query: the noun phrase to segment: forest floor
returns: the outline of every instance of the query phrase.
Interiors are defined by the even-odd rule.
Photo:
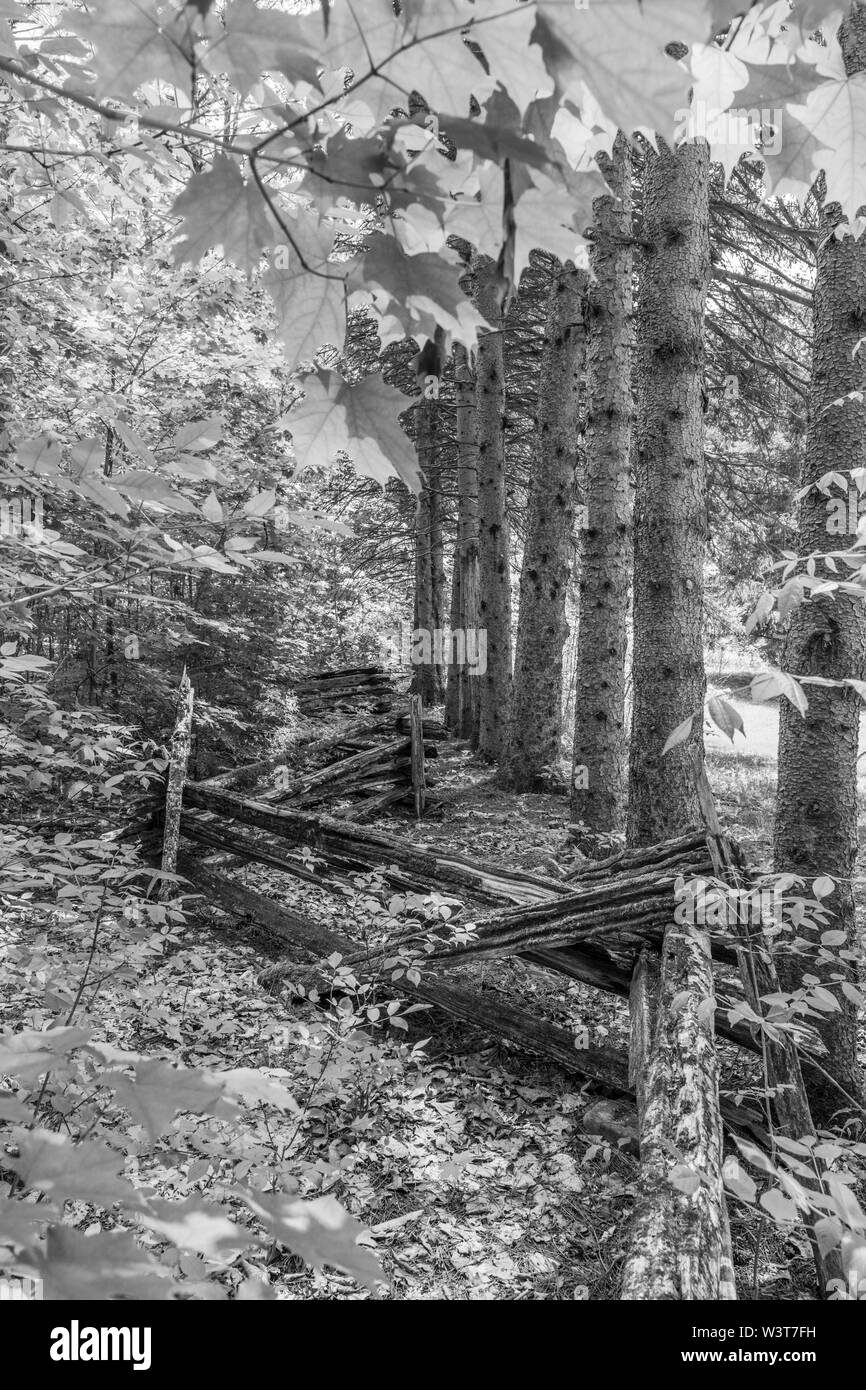
[[[329,1090],[326,1105],[314,1078],[305,1120],[310,1153],[325,1145],[329,1155],[321,1189],[332,1192],[377,1233],[377,1244],[397,1299],[615,1299],[638,1167],[634,1158],[582,1133],[579,1115],[594,1097],[571,1076],[467,1026],[432,1014],[423,1016],[424,1056],[407,1064],[406,1051],[385,1040],[371,1070],[387,1077],[382,1086],[371,1081],[359,1116],[356,1101]],[[458,745],[439,762],[438,812],[417,825],[400,816],[376,822],[389,833],[510,865],[554,874],[573,865],[577,855],[567,835],[568,803],[563,796],[506,794],[496,785],[492,774]],[[722,817],[755,866],[770,867],[777,705],[744,709],[748,740],[735,749],[709,739],[709,769]],[[625,1002],[512,959],[484,963],[463,973],[477,987],[501,991],[594,1045],[627,1046],[628,1017]],[[732,1230],[741,1299],[814,1298],[811,1257],[804,1237],[767,1235],[755,1250],[752,1224],[739,1221],[732,1209]],[[351,918],[328,893],[257,865],[239,869],[248,885],[351,931]],[[290,1276],[292,1297],[366,1297],[348,1280],[295,1269]],[[212,968],[219,961],[229,976],[254,962],[224,931],[201,940]],[[752,1079],[742,1054],[726,1048],[727,1085],[736,1093]],[[379,1065],[388,1055],[401,1058],[392,1069]]]
[[[306,1196],[331,1193],[368,1228],[391,1284],[387,1298],[427,1300],[615,1300],[638,1171],[634,1158],[582,1133],[581,1114],[594,1098],[578,1079],[469,1026],[431,1013],[415,1014],[410,1036],[376,1029],[335,1046],[316,1007],[264,989],[256,980],[267,950],[254,930],[197,899],[191,899],[182,949],[162,961],[134,1021],[110,989],[100,996],[92,1019],[110,1041],[195,1066],[259,1067],[278,1072],[301,1106],[300,1116],[286,1115],[249,1135],[247,1161],[253,1167],[269,1145]],[[418,825],[404,816],[379,820],[378,827],[416,841],[445,845],[477,857],[551,873],[570,867],[577,855],[567,836],[568,804],[564,796],[505,794],[488,771],[457,744],[439,761],[439,810]],[[503,992],[592,1044],[628,1045],[625,1002],[515,960],[482,963],[463,972],[474,986]],[[709,744],[709,770],[723,821],[755,865],[768,866],[776,767],[769,746],[767,707],[761,707],[762,747],[733,751]],[[811,1260],[805,1237],[765,1234],[755,1249],[754,1222],[744,1223],[732,1207],[732,1231],[741,1299],[814,1298]],[[344,896],[262,866],[232,862],[241,882],[349,934],[367,885]],[[276,1246],[258,1268],[282,1299],[364,1299],[371,1294],[339,1273],[313,1271]],[[172,1186],[163,1195],[219,1194],[228,1177],[244,1177],[244,1161],[229,1174],[215,1147],[180,1128]],[[744,1054],[725,1048],[726,1084],[736,1093],[751,1079]],[[206,1276],[198,1257],[189,1260],[188,1277]]]

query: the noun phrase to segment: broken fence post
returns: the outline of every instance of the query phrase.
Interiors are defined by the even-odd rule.
[[[424,812],[426,795],[425,765],[422,699],[420,695],[411,695],[410,700],[411,762],[411,773],[416,819],[420,819]]]
[[[179,689],[177,717],[170,743],[168,776],[166,792],[161,869],[164,873],[176,873],[183,794],[191,745],[193,714],[194,692],[185,667]],[[171,885],[163,881],[158,894],[161,899],[171,896]]]

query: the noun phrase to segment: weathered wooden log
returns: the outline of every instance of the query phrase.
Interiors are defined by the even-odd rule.
[[[501,998],[490,998],[494,991],[477,991],[425,974],[416,985],[404,976],[394,983],[388,977],[382,986],[390,993],[408,995],[525,1048],[588,1080],[612,1094],[633,1098],[626,1059],[612,1048],[575,1048],[573,1036],[561,1028],[536,1020]],[[179,859],[180,872],[220,907],[258,925],[273,942],[313,960],[338,952],[346,959],[357,944],[301,914],[287,909],[191,855],[182,853]],[[733,1130],[747,1132],[761,1140],[760,1115],[746,1108],[723,1105],[723,1117]],[[272,983],[304,971],[292,961],[281,961],[264,972]],[[326,991],[329,982],[319,977],[320,988]]]
[[[629,991],[630,1032],[629,1047],[629,1080],[635,1091],[637,1104],[638,1126],[641,1130],[645,1120],[647,1083],[657,1020],[657,1008],[660,983],[659,959],[643,948],[634,969]]]
[[[546,915],[553,899],[561,900],[551,916],[569,915],[575,897],[581,914],[596,910],[596,918],[584,916],[585,940],[618,932],[629,918],[636,949],[646,934],[659,936],[672,908],[670,881],[662,888],[652,874],[622,874],[625,896],[611,906],[615,883],[575,885],[519,870],[511,870],[458,855],[441,856],[430,847],[411,845],[392,836],[331,817],[314,815],[289,808],[279,809],[229,793],[192,786],[187,798],[192,804],[258,826],[292,842],[310,844],[326,855],[336,853],[358,865],[396,865],[399,870],[440,885],[454,885],[489,901],[510,900],[519,904],[533,903]],[[579,939],[580,931],[550,932],[531,919],[514,922],[491,920],[490,932],[503,931],[498,941],[469,946],[468,950],[481,955],[489,944],[497,955]],[[736,960],[733,952],[720,945],[718,958]],[[641,883],[650,885],[642,907],[640,900]],[[542,927],[534,935],[521,936],[525,927]],[[443,957],[456,951],[454,947],[443,947]],[[570,900],[563,910],[562,899]]]
[[[362,823],[373,818],[391,805],[408,802],[409,794],[405,786],[401,783],[367,797],[344,813],[345,819],[358,823]]]
[[[372,718],[367,715],[342,725],[340,729],[331,733],[305,742],[299,741],[288,752],[290,757],[296,750],[303,751],[304,759],[311,759],[331,750],[347,738],[377,734],[393,727],[396,721],[389,715],[380,715]]]
[[[237,826],[228,826],[214,817],[201,819],[198,813],[185,813],[182,824],[183,833],[196,841],[255,862],[260,862],[321,887],[339,889],[349,886],[351,872],[365,869],[365,862],[328,853],[327,858],[327,875],[306,868],[302,861],[280,851],[278,847],[262,838],[245,835]],[[560,948],[541,948],[520,953],[521,958],[539,968],[552,970],[591,986],[624,997],[628,996],[631,977],[629,965],[611,956],[603,942],[583,943],[580,948],[570,945]],[[726,1009],[719,1007],[716,1012],[716,1032],[729,1041],[750,1051],[761,1051],[761,1041],[745,1023],[729,1024]],[[407,799],[406,787],[387,789],[345,813],[345,819],[361,822],[392,804]],[[386,881],[397,889],[423,894],[430,884],[422,878],[413,878],[392,869],[385,874]],[[726,988],[731,990],[733,982],[728,980]]]
[[[186,803],[263,829],[292,843],[308,845],[326,854],[333,852],[351,859],[358,866],[396,865],[408,873],[416,873],[434,883],[452,885],[474,893],[487,901],[539,902],[569,891],[560,881],[522,870],[513,870],[450,852],[443,854],[433,846],[411,844],[377,830],[352,824],[337,818],[314,814],[236,796],[229,792],[188,784]]]
[[[521,957],[541,968],[551,969],[587,984],[623,996],[629,995],[630,967],[609,955],[604,942],[559,948],[541,948],[520,952]],[[283,870],[299,878],[327,887],[329,878],[305,868],[300,861],[279,853],[274,847],[254,837],[244,836],[236,826],[224,827],[224,821],[200,822],[193,815],[184,819],[184,833],[201,842]],[[442,882],[441,863],[437,858],[413,858],[413,876],[392,868],[384,874],[394,888],[421,893]],[[475,868],[485,871],[483,898],[499,900],[525,896],[513,890],[523,871],[502,870],[500,866],[476,864]],[[344,849],[343,853],[320,849],[328,863],[330,878],[335,887],[347,884],[350,872],[362,870],[371,863],[369,854],[362,858]],[[348,811],[344,818],[359,823],[403,798],[403,791],[391,788]],[[716,1021],[717,1031],[729,1041],[756,1051],[761,1045],[745,1024],[728,1025],[725,1010],[719,1009]],[[555,879],[543,880],[529,873],[524,878],[533,894],[543,884],[549,898],[568,895],[574,888]],[[387,862],[387,852],[401,842],[376,840],[378,862]],[[477,893],[477,884],[461,879],[459,886]],[[504,872],[510,876],[498,881],[493,877]]]
[[[411,762],[409,758],[392,758],[362,771],[349,778],[339,780],[292,799],[292,805],[305,810],[311,809],[329,801],[342,800],[392,787],[401,787],[413,805],[411,782]],[[436,785],[436,778],[427,777],[427,784],[430,788]],[[339,819],[345,819],[345,813],[341,810]]]
[[[184,667],[179,690],[176,724],[171,738],[169,754],[169,764],[163,825],[163,845],[161,863],[162,873],[175,874],[180,834],[180,826],[183,794],[191,745],[194,702],[194,692]],[[169,898],[175,890],[170,882],[162,882],[159,891],[159,898]]]
[[[424,716],[423,721],[423,737],[425,741],[436,743],[450,741],[452,737],[450,730],[439,720]],[[397,731],[408,736],[411,734],[411,720],[409,715],[401,713],[394,722]]]
[[[283,756],[274,756],[226,770],[212,777],[197,781],[195,785],[205,788],[230,788],[240,784],[251,785],[256,781],[270,773],[285,760]]]
[[[323,688],[330,688],[341,684],[362,682],[366,680],[384,677],[390,681],[390,677],[381,665],[370,665],[360,667],[348,668],[318,673],[307,674],[294,684],[295,691],[304,693]]]
[[[674,877],[635,871],[612,877],[603,885],[592,884],[543,903],[509,909],[490,915],[477,924],[474,940],[458,943],[446,939],[427,954],[428,963],[446,964],[450,960],[459,963],[473,958],[492,957],[572,944],[581,945],[612,935],[619,940],[634,939],[639,945],[647,935],[660,938],[675,909]],[[386,942],[378,953],[384,956],[390,951]],[[728,959],[736,960],[734,953],[722,947]]]
[[[540,968],[555,971],[594,988],[623,997],[629,997],[634,973],[616,960],[598,942],[577,947],[573,945],[554,949],[542,949],[521,953],[521,959]],[[715,1028],[717,1036],[748,1051],[760,1053],[761,1045],[751,1029],[743,1022],[729,1023],[727,1009],[718,1005],[715,1015]],[[726,979],[725,988],[735,988],[735,982]],[[654,943],[650,942],[650,946],[655,954]]]
[[[213,849],[253,862],[261,863],[280,870],[303,881],[323,886],[322,876],[304,865],[300,858],[296,858],[264,841],[262,837],[247,837],[236,827],[225,827],[215,818],[205,819],[198,814],[185,812],[181,820],[181,832],[184,837]],[[351,886],[348,874],[330,862],[329,867],[329,880],[335,889]],[[415,891],[416,885],[409,891]]]
[[[566,876],[570,880],[578,879],[583,882],[600,881],[612,874],[640,868],[669,866],[682,862],[694,863],[698,860],[710,863],[706,845],[706,829],[695,829],[686,833],[654,845],[637,849],[621,850],[603,859],[585,863],[571,870]]]
[[[345,724],[330,734],[317,737],[315,733],[302,735],[284,752],[227,770],[212,777],[200,780],[197,784],[202,787],[229,788],[239,785],[250,786],[259,780],[269,776],[278,768],[292,762],[301,752],[305,760],[312,759],[340,744],[343,739],[361,735],[378,733],[394,726],[396,722],[391,715],[380,715],[375,717],[365,716]]]
[[[425,753],[423,733],[423,709],[421,695],[411,695],[410,700],[410,730],[411,780],[416,820],[420,820],[424,813],[426,793],[425,766]]]
[[[648,1301],[683,1300],[728,1300],[736,1297],[722,1170],[723,1142],[718,1090],[718,1064],[713,1035],[713,987],[709,940],[705,931],[672,925],[665,931],[654,1033],[650,1055],[633,1059],[645,1072],[644,1106],[640,1134],[641,1176],[624,1270],[621,1299]],[[640,1027],[638,1049],[646,1048],[646,1030]]]
[[[614,1093],[629,1094],[626,1063],[613,1048],[576,1048],[573,1034],[538,1019],[498,997],[490,997],[494,991],[476,991],[425,975],[417,985],[404,977],[385,986],[389,994],[401,994],[431,1005],[546,1059]],[[291,912],[186,854],[179,861],[184,876],[224,910],[252,919],[283,945],[298,948],[315,958],[352,952],[356,946],[353,942],[295,912]],[[276,983],[288,973],[283,969],[276,973],[265,971],[261,977],[264,983]]]
[[[633,1103],[621,1097],[601,1099],[585,1110],[580,1121],[583,1132],[591,1137],[597,1136],[615,1148],[636,1157],[639,1155],[639,1136],[637,1120],[637,1111]]]
[[[379,697],[383,695],[396,696],[392,682],[388,676],[335,678],[331,681],[302,688],[294,687],[299,707],[311,704],[333,704],[348,699]]]
[[[356,774],[381,763],[385,763],[399,756],[404,756],[412,750],[409,740],[401,738],[332,762],[325,767],[300,777],[281,790],[275,801],[282,802],[337,782],[350,781]]]

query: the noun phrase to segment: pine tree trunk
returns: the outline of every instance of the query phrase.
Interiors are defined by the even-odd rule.
[[[628,837],[631,844],[649,843],[675,834],[700,820],[690,756],[691,748],[703,749],[702,712],[705,690],[702,638],[703,567],[706,529],[703,390],[704,356],[703,316],[710,272],[709,243],[709,151],[703,140],[672,151],[661,143],[658,155],[648,150],[644,188],[643,264],[639,305],[636,364],[636,455],[634,597],[634,705],[630,752]],[[663,757],[661,752],[672,729],[692,715],[695,719],[690,737]]]
[[[442,700],[444,691],[444,671],[440,646],[433,638],[443,631],[444,566],[441,515],[440,464],[437,454],[435,401],[428,401],[422,396],[415,408],[416,418],[416,448],[423,477],[423,483],[418,502],[415,525],[415,589],[414,628],[428,634],[429,656],[414,667],[412,688],[429,708]]]
[[[621,133],[605,172],[613,193],[595,201],[591,264],[596,279],[590,287],[586,360],[585,512],[579,537],[579,633],[575,681],[575,708],[571,816],[593,836],[625,829],[627,782],[627,746],[625,722],[626,661],[632,541],[631,453],[633,426],[632,370],[633,334],[631,148]]]
[[[800,874],[808,881],[826,874],[838,880],[834,892],[823,901],[835,915],[830,927],[845,932],[847,949],[856,950],[855,908],[851,883],[857,856],[857,768],[860,698],[852,689],[808,687],[809,710],[803,718],[786,699],[781,699],[774,854],[776,871]],[[866,465],[866,405],[862,394],[832,408],[830,403],[851,392],[866,392],[862,339],[866,333],[866,245],[862,240],[832,235],[841,218],[836,205],[824,213],[814,292],[813,349],[808,430],[800,482],[806,488],[834,469],[846,475]],[[866,676],[866,626],[861,599],[838,591],[799,606],[791,616],[782,665],[793,676],[815,675],[836,680]],[[855,978],[850,962],[780,954],[776,961],[784,988],[799,988],[804,972],[816,975],[838,1000],[840,1008],[815,1020],[829,1053],[821,1064],[849,1094],[858,1098],[863,1081],[856,1062],[857,1006],[845,997],[833,977]],[[840,539],[827,533],[827,499],[814,486],[800,501],[797,552],[802,555],[840,549]],[[849,1104],[838,1088],[811,1067],[804,1073],[813,1116],[818,1124],[826,1124],[834,1111]],[[856,8],[839,32],[848,75],[866,69],[866,13]],[[818,567],[819,576],[831,579],[839,576]]]
[[[533,460],[531,466],[516,645],[511,730],[505,776],[517,790],[537,790],[557,779],[561,752],[563,650],[568,634],[565,607],[573,560],[574,512],[578,460],[577,439],[581,376],[584,359],[584,299],[588,276],[570,265],[552,267],[546,314],[544,348],[541,361]]]
[[[452,642],[459,643],[458,633],[462,633],[464,643],[475,643],[479,624],[478,484],[475,421],[475,377],[464,346],[454,343],[455,426],[458,470],[458,513],[452,584],[451,619]],[[465,644],[462,651],[455,645],[449,667],[446,697],[446,720],[456,734],[477,744],[478,732],[478,676],[473,674],[473,662],[458,658],[467,654]],[[477,648],[473,645],[469,652],[470,658]]]
[[[509,730],[512,687],[511,662],[511,587],[504,448],[505,383],[504,378],[503,319],[497,295],[494,263],[488,258],[475,255],[472,264],[476,285],[475,299],[479,310],[493,327],[479,336],[476,375],[476,429],[477,447],[480,581],[479,622],[486,635],[486,672],[478,677],[479,711],[478,752],[496,763],[505,755]]]

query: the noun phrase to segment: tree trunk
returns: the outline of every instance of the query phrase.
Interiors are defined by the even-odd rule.
[[[512,687],[511,664],[511,587],[504,448],[505,385],[504,380],[503,316],[497,294],[494,263],[487,257],[473,256],[476,306],[493,327],[479,336],[476,376],[476,421],[478,488],[480,593],[479,620],[486,637],[486,672],[478,677],[479,721],[478,752],[495,763],[505,755],[509,730]]]
[[[700,819],[689,753],[690,745],[702,749],[702,710],[705,693],[702,635],[703,568],[706,527],[703,394],[704,349],[703,318],[709,275],[709,150],[702,140],[671,151],[661,142],[658,155],[648,150],[644,188],[643,267],[638,315],[634,610],[634,705],[630,754],[628,837],[632,844],[646,843],[673,835]],[[673,728],[694,715],[691,736],[662,758],[662,749]]]
[[[414,666],[412,690],[421,696],[427,708],[440,703],[444,694],[444,674],[441,640],[444,624],[444,580],[440,477],[440,463],[437,452],[436,423],[437,402],[422,396],[415,407],[416,425],[416,447],[423,478],[415,519],[415,585],[414,628],[428,634],[429,656]]]
[[[584,358],[584,298],[588,275],[570,265],[551,267],[538,397],[534,450],[530,475],[525,543],[521,576],[510,739],[505,777],[518,790],[538,790],[558,777],[560,758],[563,650],[568,634],[565,606],[573,559],[575,489],[577,477],[577,438],[581,372]]]
[[[847,949],[856,950],[855,908],[851,883],[857,856],[857,768],[860,698],[852,689],[808,687],[809,710],[803,718],[785,698],[780,701],[778,784],[774,843],[775,871],[800,874],[808,881],[823,874],[837,879],[835,890],[824,902],[836,915],[831,927],[845,932]],[[838,204],[825,209],[817,260],[808,433],[800,481],[807,488],[833,469],[843,473],[866,466],[866,403],[862,394],[834,407],[830,403],[850,392],[866,392],[862,339],[866,331],[866,246],[862,240],[833,234],[841,219]],[[810,1068],[805,1076],[811,1109],[817,1124],[827,1124],[834,1111],[849,1105],[838,1086],[858,1098],[863,1084],[856,1058],[857,1007],[840,990],[839,976],[856,979],[851,963],[835,957],[778,955],[778,968],[784,988],[800,988],[804,971],[817,976],[839,1001],[838,1011],[823,1014],[818,1026],[829,1053],[823,1064],[839,1086]],[[866,628],[861,599],[839,591],[800,605],[791,616],[782,667],[793,675],[864,679],[866,660]],[[839,539],[828,534],[826,498],[813,486],[800,500],[797,550],[801,554],[839,549]],[[866,69],[866,14],[856,6],[839,31],[848,75]],[[828,569],[822,577],[839,577]]]
[[[638,317],[634,613],[634,707],[629,773],[628,843],[638,846],[683,831],[700,817],[690,748],[702,749],[704,677],[702,631],[705,488],[703,444],[703,317],[709,277],[709,150],[703,141],[647,154],[644,188],[643,266]],[[713,1032],[713,981],[707,934],[671,924],[665,929],[653,1041],[645,1061],[633,1060],[646,1074],[641,1135],[641,1181],[623,1280],[623,1299],[721,1299],[734,1297],[729,1228],[722,1181],[722,1139],[718,1092],[718,1065]],[[653,1002],[638,977],[632,996],[633,1038],[646,1043]],[[661,750],[673,728],[692,716],[691,736],[664,757]]]
[[[480,597],[479,584],[477,442],[475,424],[475,377],[462,344],[454,344],[454,382],[458,471],[458,510],[452,586],[451,625],[453,647],[446,697],[446,715],[448,724],[459,737],[471,740],[477,747],[479,706],[478,695],[480,675],[473,674],[479,663],[472,656],[477,653]]]
[[[620,134],[605,172],[613,192],[594,203],[595,222],[590,261],[596,278],[589,291],[586,379],[587,416],[585,442],[586,463],[585,508],[579,539],[579,614],[576,674],[571,816],[593,836],[625,829],[627,781],[627,748],[625,722],[626,660],[632,537],[631,451],[633,420],[631,369],[633,334],[631,152],[627,139]]]

